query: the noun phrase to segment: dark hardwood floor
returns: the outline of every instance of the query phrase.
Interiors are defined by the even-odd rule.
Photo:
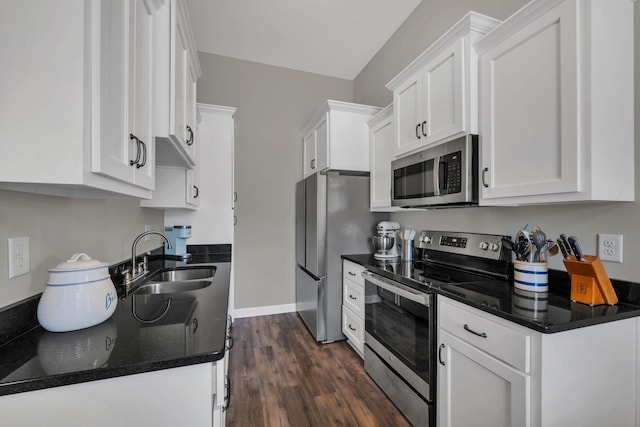
[[[365,373],[362,360],[345,341],[323,345],[316,343],[296,313],[238,319],[234,320],[232,334],[235,343],[230,355],[231,403],[227,413],[227,425],[234,427],[273,426],[410,426],[406,420]]]

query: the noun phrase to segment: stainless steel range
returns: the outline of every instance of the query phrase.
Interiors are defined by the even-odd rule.
[[[413,425],[435,426],[435,384],[436,307],[434,291],[438,286],[496,280],[504,280],[508,277],[510,253],[501,243],[502,235],[431,231],[422,231],[416,243],[418,254],[416,261],[407,263],[399,262],[381,262],[362,273],[365,280],[365,369],[368,373]]]

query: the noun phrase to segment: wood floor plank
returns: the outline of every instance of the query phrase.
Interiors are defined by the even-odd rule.
[[[361,359],[345,341],[322,345],[315,341],[296,313],[238,319],[234,321],[232,333],[235,344],[230,353],[230,373],[232,381],[231,405],[227,413],[227,425],[232,427],[277,426],[281,427],[372,426],[383,426],[404,427],[410,425],[366,373]]]

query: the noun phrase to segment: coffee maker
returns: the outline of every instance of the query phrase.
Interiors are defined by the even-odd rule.
[[[172,247],[165,249],[165,254],[176,258],[185,260],[191,258],[191,254],[186,252],[187,248],[186,240],[191,236],[191,225],[174,225],[172,226],[165,226],[165,234],[171,242]]]
[[[372,238],[373,244],[376,251],[374,257],[381,260],[398,258],[400,255],[398,249],[396,234],[400,227],[399,223],[392,221],[382,221],[377,226],[377,235]]]

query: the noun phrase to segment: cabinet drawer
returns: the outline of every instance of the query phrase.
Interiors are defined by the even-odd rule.
[[[531,366],[530,356],[531,352],[531,342],[533,330],[529,334],[525,328],[520,329],[510,322],[442,297],[438,297],[439,317],[439,328],[471,344],[498,359],[526,373],[530,372]]]
[[[343,263],[343,277],[347,278],[358,284],[364,288],[364,279],[361,274],[365,270],[364,266],[354,263],[350,261],[344,260]]]
[[[342,327],[344,335],[347,337],[353,347],[362,355],[364,350],[364,323],[362,319],[357,316],[347,307],[343,306],[342,314],[343,318]]]
[[[353,312],[357,316],[364,319],[364,288],[358,284],[348,279],[343,279],[343,304]]]

